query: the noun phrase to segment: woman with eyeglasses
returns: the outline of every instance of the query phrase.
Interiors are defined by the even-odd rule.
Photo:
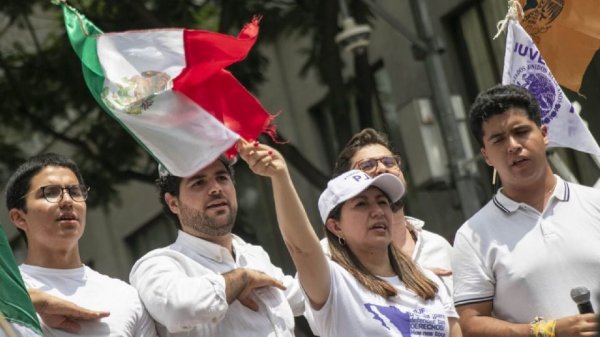
[[[383,174],[373,178],[359,170],[349,171],[331,180],[319,199],[318,207],[331,245],[332,257],[328,259],[322,249],[316,233],[310,223],[293,185],[285,162],[280,154],[267,146],[256,143],[252,144],[242,141],[237,145],[240,154],[254,173],[271,178],[278,222],[281,232],[298,272],[298,278],[306,296],[306,302],[320,336],[423,336],[462,337],[453,303],[441,281],[430,270],[422,270],[392,244],[393,231],[391,205],[402,197],[404,190],[402,182],[395,175]]]
[[[451,258],[452,248],[448,241],[438,234],[423,229],[424,224],[422,220],[404,215],[405,195],[400,200],[392,205],[393,215],[393,222],[396,229],[393,239],[394,244],[406,255],[423,267],[431,270],[441,277],[451,295],[453,287],[451,272]],[[383,173],[389,173],[395,175],[406,185],[406,181],[403,174],[400,156],[393,152],[386,135],[371,128],[366,128],[354,135],[341,151],[336,161],[334,169],[334,176],[341,174],[352,169],[359,169],[373,177]]]

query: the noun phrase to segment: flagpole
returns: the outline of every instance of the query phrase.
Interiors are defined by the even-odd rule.
[[[4,332],[4,334],[8,337],[15,337],[13,330],[6,319],[2,313],[0,313],[0,330]]]
[[[441,130],[445,140],[447,155],[453,180],[455,183],[464,217],[468,218],[477,212],[481,206],[479,195],[476,188],[474,178],[470,172],[466,169],[465,164],[468,160],[461,139],[452,102],[446,74],[442,61],[441,53],[443,49],[434,34],[425,1],[421,0],[409,0],[418,35],[427,47],[423,56],[435,106],[440,118]]]

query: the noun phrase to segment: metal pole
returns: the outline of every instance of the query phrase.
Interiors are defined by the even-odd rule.
[[[455,183],[464,217],[468,218],[479,210],[481,205],[473,178],[464,165],[467,158],[460,139],[460,135],[454,112],[452,107],[451,98],[446,75],[440,54],[442,49],[436,41],[428,11],[424,0],[409,0],[418,35],[428,47],[424,59],[427,74],[433,97],[434,105],[438,111],[443,135],[446,142],[446,150],[453,180]]]

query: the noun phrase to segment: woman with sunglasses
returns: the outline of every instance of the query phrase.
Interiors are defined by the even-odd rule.
[[[431,271],[422,270],[392,244],[393,233],[391,204],[402,197],[404,188],[400,179],[390,174],[383,174],[373,178],[358,170],[349,171],[330,181],[319,200],[319,209],[330,243],[331,259],[326,258],[315,232],[309,221],[293,185],[285,162],[280,154],[267,146],[256,143],[252,144],[242,141],[237,145],[240,154],[254,173],[271,178],[278,222],[284,239],[298,272],[298,277],[306,296],[307,305],[314,320],[315,326],[322,336],[421,336],[458,337],[462,336],[453,304],[441,281]]]
[[[451,295],[453,288],[451,272],[451,256],[452,248],[448,241],[438,234],[423,229],[424,221],[404,215],[405,195],[400,200],[392,205],[393,213],[393,222],[396,229],[393,239],[395,246],[423,267],[431,270],[441,277]],[[335,163],[334,177],[352,169],[358,169],[372,176],[376,176],[383,173],[390,173],[399,178],[406,187],[406,182],[402,170],[400,156],[393,152],[386,135],[371,128],[366,128],[354,135],[341,151]]]

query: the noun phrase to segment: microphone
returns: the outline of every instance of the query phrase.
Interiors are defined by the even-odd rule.
[[[590,301],[590,291],[586,287],[581,286],[571,289],[570,295],[573,300],[577,305],[580,314],[594,313],[592,305]]]

